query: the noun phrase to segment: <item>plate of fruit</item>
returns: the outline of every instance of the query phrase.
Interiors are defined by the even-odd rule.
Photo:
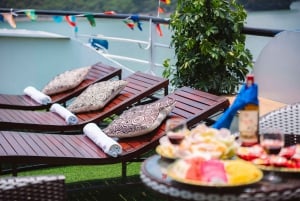
[[[155,151],[160,155],[166,158],[178,159],[182,158],[199,156],[200,157],[208,159],[228,159],[234,157],[239,144],[235,140],[235,138],[228,129],[216,129],[208,127],[204,124],[201,124],[196,127],[192,129],[185,133],[183,138],[178,142],[174,143],[167,135],[162,137],[159,141],[159,144]]]
[[[238,159],[234,160],[225,160],[211,159],[207,160],[200,157],[193,157],[191,158],[179,159],[169,166],[167,170],[167,175],[174,180],[181,183],[200,186],[211,187],[232,187],[243,186],[253,184],[261,180],[263,176],[262,171],[253,164],[249,162],[242,160]]]
[[[256,165],[260,168],[264,170],[276,171],[283,172],[289,172],[300,173],[300,144],[282,148],[278,155],[268,155],[265,151],[261,146],[262,145],[256,145],[249,147],[239,147],[237,151],[237,156],[242,159],[249,161]]]

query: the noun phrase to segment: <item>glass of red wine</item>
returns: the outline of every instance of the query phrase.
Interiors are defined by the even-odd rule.
[[[179,145],[185,137],[187,129],[186,123],[182,120],[178,119],[168,119],[166,123],[166,134],[170,142],[175,145]]]
[[[284,134],[282,130],[278,128],[265,128],[267,129],[262,129],[260,133],[260,144],[269,156],[271,158],[276,160],[276,156],[280,153],[281,150],[284,146]],[[281,177],[277,176],[274,171],[270,171],[265,177],[267,180],[272,182],[277,183],[281,181]]]

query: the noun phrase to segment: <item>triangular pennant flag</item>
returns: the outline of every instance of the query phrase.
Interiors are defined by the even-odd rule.
[[[171,2],[171,0],[160,0],[160,2],[162,2],[166,4],[170,4]]]
[[[77,17],[68,15],[66,16],[65,17],[65,18],[69,25],[73,27],[76,27],[76,18]]]
[[[104,14],[109,15],[115,15],[116,14],[115,11],[105,11]]]
[[[63,21],[63,16],[53,16],[53,18],[54,22],[55,22],[59,23]]]
[[[74,27],[74,32],[77,33],[78,32],[78,28],[76,24],[76,18],[77,17],[68,15],[66,16],[65,17],[66,20],[70,26]]]
[[[8,22],[11,27],[16,28],[16,24],[13,16],[11,13],[2,13],[3,18]]]
[[[156,28],[157,32],[159,35],[159,36],[163,36],[162,30],[161,29],[160,24],[156,24]]]
[[[134,26],[135,26],[134,22],[131,20],[126,19],[122,21],[131,29],[134,30]]]
[[[92,27],[95,27],[96,26],[96,22],[93,15],[89,14],[85,14],[85,16],[89,22]]]
[[[164,8],[160,7],[158,7],[158,13],[165,13],[165,12]]]
[[[141,27],[142,24],[141,23],[138,15],[134,15],[130,16],[130,19],[135,23],[136,23],[140,31],[142,31],[142,25]]]
[[[137,24],[138,29],[141,31],[142,31],[142,24],[143,23],[139,22]]]
[[[133,22],[137,23],[139,20],[139,16],[137,15],[133,15],[129,17]]]
[[[35,10],[25,10],[25,13],[28,18],[33,21],[34,21],[38,18],[37,17],[35,13]]]

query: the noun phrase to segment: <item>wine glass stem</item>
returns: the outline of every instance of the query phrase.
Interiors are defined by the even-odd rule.
[[[281,177],[277,175],[274,171],[269,172],[266,176],[266,179],[271,182],[274,183],[280,183],[282,181]]]

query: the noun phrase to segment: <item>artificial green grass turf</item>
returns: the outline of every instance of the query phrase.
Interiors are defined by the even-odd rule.
[[[44,175],[64,175],[66,178],[65,182],[68,184],[68,183],[79,182],[89,180],[93,180],[109,178],[114,178],[121,177],[121,164],[119,163],[117,164],[106,165],[102,165],[70,166],[56,167],[50,168],[46,168],[18,173],[19,176],[23,176]],[[130,163],[127,167],[127,176],[139,175],[141,164],[142,163]]]
[[[23,172],[21,172],[17,175],[22,176],[47,175],[64,175],[66,178],[66,183],[68,191],[68,201],[96,201],[98,200],[103,201],[107,200],[112,201],[165,201],[166,199],[159,196],[141,183],[139,176],[141,166],[141,162],[134,162],[127,165],[127,176],[130,177],[129,182],[135,181],[138,184],[122,185],[121,174],[121,163],[106,165],[70,166],[47,168]]]
[[[43,175],[64,175],[66,178],[65,182],[68,184],[69,183],[79,182],[89,180],[93,180],[109,178],[116,178],[121,177],[122,165],[120,162],[115,164],[101,165],[86,165],[68,166],[64,166],[48,168],[43,168],[35,170],[23,172],[19,172],[18,175],[20,176]],[[140,174],[141,162],[132,162],[127,164],[127,176],[132,176],[136,175],[136,176]],[[149,152],[144,154],[143,157],[148,157],[155,154],[155,150],[150,150]]]

